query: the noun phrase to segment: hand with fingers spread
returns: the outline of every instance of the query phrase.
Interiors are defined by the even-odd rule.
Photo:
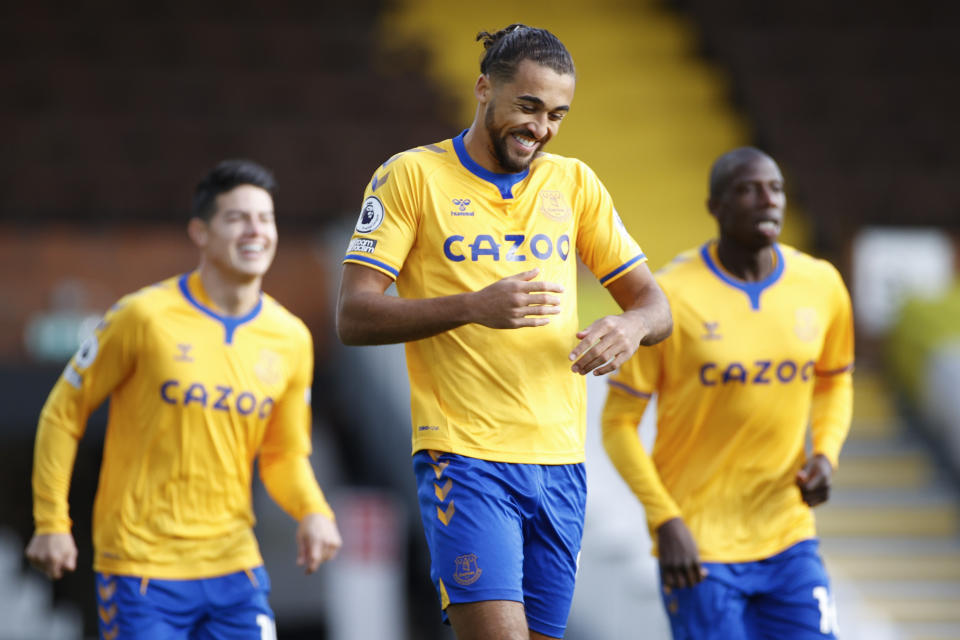
[[[78,552],[74,539],[70,533],[52,533],[50,534],[35,534],[28,544],[25,553],[30,563],[49,577],[54,580],[61,578],[66,571],[75,571]]]
[[[803,500],[808,506],[813,507],[826,502],[829,498],[833,467],[828,458],[822,454],[815,454],[806,463],[803,468],[798,471],[795,479]]]
[[[569,359],[575,362],[570,369],[575,373],[585,375],[592,371],[598,376],[614,371],[634,353],[647,333],[646,325],[633,314],[628,312],[623,314],[607,316],[597,320],[575,335],[580,341],[569,355]]]
[[[545,316],[555,315],[561,312],[559,295],[551,295],[563,293],[564,289],[560,284],[533,280],[541,271],[536,268],[531,270],[501,279],[474,293],[472,299],[473,321],[491,328],[502,329],[541,326],[550,323],[550,318]]]
[[[689,529],[681,518],[677,517],[667,521],[657,528],[660,571],[663,585],[670,588],[684,588],[694,586],[702,581],[708,574],[707,570],[701,566],[698,548]]]
[[[305,515],[300,521],[296,537],[298,550],[297,566],[303,566],[307,575],[315,572],[323,562],[334,558],[342,545],[342,539],[335,521],[319,513]]]

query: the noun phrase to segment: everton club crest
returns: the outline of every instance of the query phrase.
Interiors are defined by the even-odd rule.
[[[459,556],[455,559],[456,567],[453,577],[456,582],[462,585],[468,585],[472,584],[478,580],[482,572],[478,565],[477,555],[472,553]]]

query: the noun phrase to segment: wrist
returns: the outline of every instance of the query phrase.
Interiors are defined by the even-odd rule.
[[[303,522],[314,518],[320,516],[331,521],[335,521],[334,513],[328,504],[318,504],[313,506],[301,516],[298,522],[303,523]]]
[[[821,462],[826,464],[831,472],[834,470],[835,466],[834,462],[828,454],[821,452],[815,452],[813,455],[813,459],[819,459]]]
[[[478,322],[478,315],[476,312],[476,303],[477,292],[466,292],[452,297],[455,308],[453,315],[454,322],[459,326],[468,324]]]
[[[655,528],[658,534],[663,532],[678,525],[683,523],[682,517],[678,515],[674,515],[660,522]]]
[[[445,317],[450,319],[455,327],[461,327],[466,324],[476,323],[480,324],[482,319],[482,310],[477,299],[479,297],[477,291],[469,291],[462,293],[458,293],[437,301],[443,303],[447,307],[443,313],[438,313],[437,317]]]
[[[633,334],[638,345],[644,343],[644,339],[649,335],[649,328],[645,314],[642,309],[631,309],[623,312],[621,315],[629,324],[631,333]]]

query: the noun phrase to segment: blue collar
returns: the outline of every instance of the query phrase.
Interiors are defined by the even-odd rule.
[[[225,344],[232,344],[233,334],[238,327],[253,320],[260,313],[263,303],[262,292],[254,308],[244,316],[225,316],[203,305],[194,297],[189,288],[188,284],[190,272],[181,276],[178,283],[181,292],[188,302],[203,313],[219,322],[224,326],[225,332]]]
[[[455,151],[462,165],[469,171],[478,177],[495,185],[504,199],[513,199],[512,187],[527,177],[529,173],[529,167],[518,173],[498,173],[492,172],[482,167],[471,158],[464,145],[464,138],[469,129],[465,129],[456,137],[452,140]]]
[[[760,296],[770,286],[777,282],[783,273],[785,262],[778,243],[772,245],[776,258],[776,265],[774,269],[765,279],[755,282],[745,282],[734,278],[721,269],[713,259],[709,251],[710,241],[701,247],[700,254],[706,265],[720,280],[732,287],[740,290],[748,295],[753,310],[760,310]]]

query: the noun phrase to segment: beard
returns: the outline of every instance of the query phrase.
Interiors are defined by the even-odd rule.
[[[519,160],[511,157],[508,150],[508,138],[511,134],[507,134],[502,136],[498,135],[494,117],[495,105],[491,104],[490,108],[486,111],[484,124],[489,138],[491,142],[493,154],[498,164],[502,170],[508,173],[518,173],[528,168],[536,154],[532,154],[528,159]]]

